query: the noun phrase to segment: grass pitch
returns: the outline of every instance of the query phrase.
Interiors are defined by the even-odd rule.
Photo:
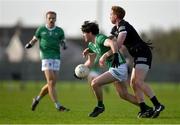
[[[168,83],[161,84],[151,83],[151,86],[156,93],[156,94],[159,99],[167,108],[162,112],[158,118],[154,119],[139,119],[136,117],[139,110],[139,108],[119,98],[115,91],[114,87],[112,85],[108,85],[109,87],[109,92],[104,92],[104,101],[106,109],[104,113],[94,119],[87,116],[93,109],[96,104],[96,100],[89,86],[86,82],[76,83],[78,82],[59,82],[57,85],[58,97],[62,104],[72,110],[69,112],[59,112],[54,108],[54,104],[50,100],[49,96],[44,97],[39,104],[35,112],[29,110],[32,102],[32,98],[38,94],[42,86],[44,85],[43,82],[31,82],[23,83],[11,81],[5,81],[0,83],[0,124],[180,124],[180,84]],[[151,102],[147,98],[146,101],[147,103],[152,106]]]

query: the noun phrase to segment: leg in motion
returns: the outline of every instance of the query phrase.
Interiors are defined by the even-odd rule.
[[[114,81],[115,81],[115,80],[112,75],[108,72],[106,72],[100,75],[94,79],[92,80],[91,85],[92,88],[97,100],[97,105],[94,109],[89,115],[91,117],[96,117],[103,112],[104,112],[105,108],[104,104],[103,103],[103,94],[102,89],[103,85],[108,84]]]
[[[138,102],[135,96],[129,93],[127,88],[126,83],[117,81],[113,83],[115,84],[114,85],[119,96],[123,99],[137,106],[139,106]]]
[[[39,102],[42,98],[43,97],[48,94],[48,84],[47,84],[43,86],[39,94],[39,95],[34,98],[33,99],[32,105],[31,106],[31,110],[34,111],[35,111],[36,108],[39,103]]]
[[[154,111],[152,117],[153,118],[155,118],[159,116],[160,112],[164,110],[165,109],[164,105],[161,104],[158,100],[153,91],[150,87],[149,85],[144,82],[146,77],[149,70],[149,66],[147,65],[141,64],[137,64],[136,67],[137,72],[136,72],[138,77],[137,78],[137,82],[141,84],[139,86],[144,93],[145,95],[149,97],[154,106]]]
[[[47,80],[48,88],[49,95],[51,99],[54,103],[57,110],[62,111],[68,111],[70,110],[61,105],[59,101],[58,102],[57,93],[55,88],[56,82],[56,76],[55,71],[49,70],[45,70],[44,72]]]
[[[140,108],[140,112],[139,112],[137,117],[140,118],[148,118],[152,117],[153,113],[153,109],[146,104],[144,100],[144,94],[141,88],[142,88],[143,83],[146,75],[146,71],[145,73],[144,70],[140,70],[136,68],[133,68],[131,76],[131,85],[134,91],[136,97],[138,101]]]

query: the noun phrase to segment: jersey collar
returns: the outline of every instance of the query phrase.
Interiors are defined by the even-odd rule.
[[[52,28],[48,28],[47,24],[44,26],[49,30],[51,31],[55,29],[57,27],[55,26]]]

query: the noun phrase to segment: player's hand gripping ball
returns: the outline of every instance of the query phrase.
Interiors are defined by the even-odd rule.
[[[89,68],[83,64],[80,64],[76,66],[75,71],[76,76],[80,78],[86,78],[88,76],[89,72]]]

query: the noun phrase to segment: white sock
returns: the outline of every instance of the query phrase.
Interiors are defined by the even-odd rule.
[[[39,96],[37,96],[36,99],[38,101],[40,101],[41,97]]]
[[[61,105],[60,104],[59,102],[55,102],[55,106],[58,110],[59,109]]]

